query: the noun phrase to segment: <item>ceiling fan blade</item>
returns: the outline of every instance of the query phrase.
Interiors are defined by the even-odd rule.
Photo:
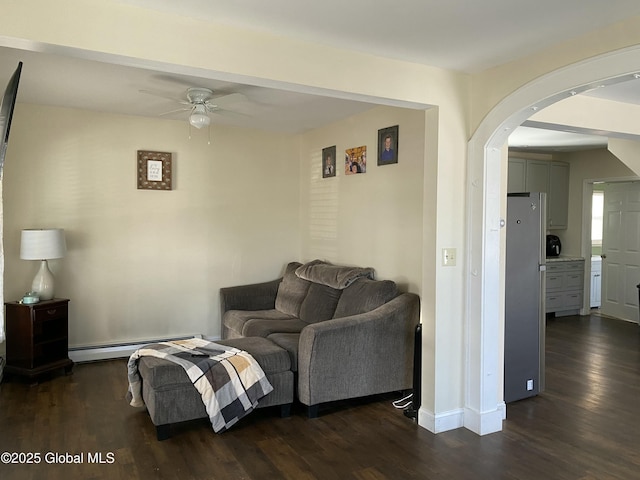
[[[224,116],[231,117],[248,118],[251,116],[247,114],[246,114],[236,111],[219,108],[207,108],[208,113]]]
[[[142,93],[169,100],[182,104],[186,105],[190,105],[191,104],[187,101],[161,92],[157,92],[149,90],[139,90],[140,93]]]
[[[183,108],[177,109],[162,113],[159,114],[159,116],[163,116],[170,115],[176,113],[183,112],[187,112],[193,110],[193,107],[187,107]]]
[[[237,103],[249,100],[246,96],[240,93],[234,93],[225,95],[218,97],[214,97],[206,102],[204,102],[208,105],[214,106],[223,107],[236,103]]]

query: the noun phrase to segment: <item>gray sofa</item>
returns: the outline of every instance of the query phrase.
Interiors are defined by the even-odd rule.
[[[409,293],[399,293],[395,283],[387,280],[379,281],[373,279],[373,269],[338,266],[316,260],[303,265],[296,262],[288,264],[283,277],[269,282],[225,288],[221,289],[222,324],[223,338],[264,337],[286,350],[290,354],[292,369],[297,377],[297,399],[309,408],[309,417],[317,416],[319,404],[328,402],[408,389],[412,388],[414,333],[419,320],[419,296]]]

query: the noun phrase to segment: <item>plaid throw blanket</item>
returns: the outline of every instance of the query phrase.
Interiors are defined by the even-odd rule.
[[[218,433],[226,430],[257,407],[258,400],[273,390],[262,369],[252,356],[248,352],[200,339],[194,338],[185,340],[149,344],[135,351],[130,357],[128,363],[128,372],[130,405],[137,407],[144,406],[141,378],[138,369],[138,359],[142,356],[151,356],[164,359],[181,365],[196,388],[200,393],[214,431]]]

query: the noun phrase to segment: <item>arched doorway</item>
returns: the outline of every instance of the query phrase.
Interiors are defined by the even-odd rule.
[[[560,100],[593,88],[595,83],[615,83],[631,80],[640,68],[640,46],[634,46],[570,65],[545,75],[525,85],[504,99],[481,122],[468,144],[467,193],[467,238],[468,252],[467,261],[466,358],[464,427],[482,435],[501,430],[506,408],[502,396],[503,369],[504,277],[504,238],[502,223],[506,193],[500,174],[506,167],[505,143],[511,131],[535,112]]]

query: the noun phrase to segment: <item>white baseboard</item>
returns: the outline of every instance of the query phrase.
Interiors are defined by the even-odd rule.
[[[69,357],[74,363],[78,363],[121,358],[128,357],[138,349],[147,344],[165,341],[192,338],[203,338],[201,334],[193,334],[189,335],[174,336],[169,338],[146,340],[133,343],[126,343],[107,345],[103,345],[80,347],[73,347],[69,349]]]
[[[463,416],[465,412],[461,409],[457,409],[439,414],[435,414],[422,408],[420,408],[418,412],[418,424],[433,433],[439,433],[459,428],[463,426],[464,420]]]
[[[480,435],[484,435],[501,431],[502,429],[502,423],[506,418],[506,406],[504,402],[497,405],[495,410],[481,413],[469,408],[465,408],[464,415],[464,427]]]
[[[506,417],[506,405],[502,402],[495,411],[479,414],[473,410],[467,408],[453,410],[435,415],[421,407],[418,412],[418,424],[424,428],[435,434],[464,427],[480,435],[484,435],[496,432],[502,430],[502,422]]]

